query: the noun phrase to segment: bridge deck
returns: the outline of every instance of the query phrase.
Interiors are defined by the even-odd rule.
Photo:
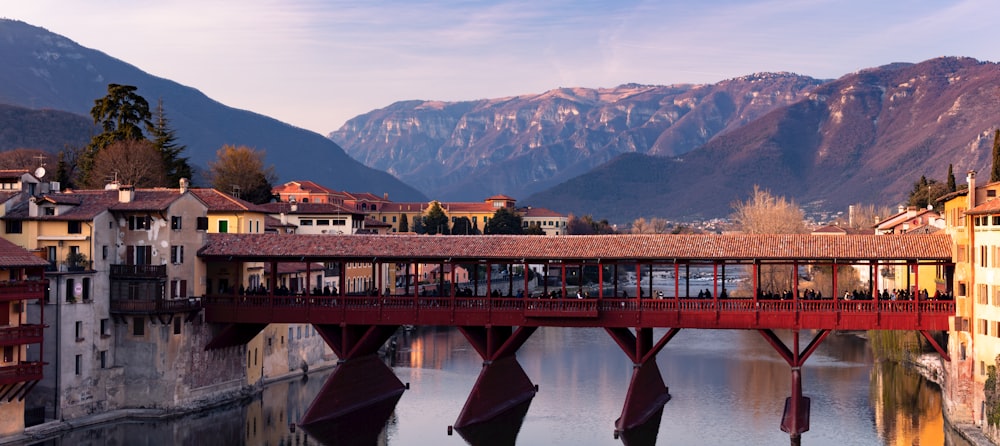
[[[684,299],[581,299],[467,297],[242,296],[207,296],[203,301],[207,320],[226,323],[287,323],[389,325],[432,325],[610,327],[742,329],[923,330],[948,330],[950,317],[955,311],[955,302],[950,300],[890,301],[825,299],[821,300]]]

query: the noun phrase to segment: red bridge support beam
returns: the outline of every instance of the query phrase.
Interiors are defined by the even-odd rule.
[[[334,421],[385,403],[391,400],[393,408],[406,387],[377,355],[379,349],[397,330],[399,326],[381,326],[345,325],[314,325],[317,331],[339,357],[339,362],[333,373],[329,376],[321,389],[299,422],[300,425],[307,426],[326,421]]]
[[[633,372],[621,416],[615,422],[616,432],[624,432],[641,426],[657,413],[662,414],[662,408],[670,399],[669,390],[663,380],[655,359],[657,354],[681,329],[672,327],[654,346],[652,328],[635,328],[635,335],[628,328],[604,328],[633,362]]]
[[[519,327],[515,330],[509,326],[488,326],[484,327],[462,326],[458,328],[483,359],[483,367],[454,426],[459,429],[491,420],[523,405],[531,400],[538,391],[516,359],[516,352],[538,327]]]
[[[799,444],[802,433],[809,430],[810,405],[811,401],[808,397],[802,397],[801,368],[809,357],[829,334],[830,330],[820,330],[813,339],[801,353],[799,349],[799,330],[793,330],[793,350],[786,347],[782,340],[777,337],[771,329],[759,330],[762,335],[785,360],[791,366],[791,396],[786,399],[781,425],[781,430],[790,434],[792,444]]]

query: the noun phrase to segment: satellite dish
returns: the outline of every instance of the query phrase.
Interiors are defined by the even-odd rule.
[[[34,175],[38,178],[40,179],[46,174],[46,170],[42,167],[40,166],[34,171]]]

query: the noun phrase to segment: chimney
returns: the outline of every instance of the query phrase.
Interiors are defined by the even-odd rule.
[[[976,207],[976,190],[975,179],[976,171],[970,170],[967,174],[968,193],[967,196],[967,210]]]
[[[134,200],[135,192],[134,186],[125,185],[121,185],[118,189],[118,198],[120,203],[130,203]]]
[[[855,209],[854,205],[849,205],[848,214],[848,226],[853,228],[854,224],[854,219]]]
[[[297,212],[297,202],[294,197],[292,197],[289,202],[290,206],[290,212],[295,213],[293,212]]]
[[[188,179],[184,178],[180,178],[179,183],[180,193],[183,194],[187,192],[189,184]]]
[[[389,194],[388,192],[384,192],[383,196],[384,200],[387,200],[387,202],[389,198]]]

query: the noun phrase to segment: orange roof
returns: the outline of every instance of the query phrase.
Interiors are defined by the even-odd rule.
[[[1000,199],[997,198],[993,198],[965,212],[966,215],[979,215],[1000,213]]]
[[[18,267],[43,266],[48,265],[47,261],[35,255],[5,239],[0,238],[0,266],[5,268]]]
[[[825,261],[857,259],[884,259],[888,260],[921,259],[951,262],[952,244],[948,235],[847,235],[835,237],[814,236],[806,234],[785,234],[781,235],[643,234],[548,237],[491,235],[471,236],[390,235],[207,234],[207,242],[197,255],[207,257],[248,259],[277,258],[319,258],[442,259],[551,259],[656,260],[695,259],[718,260],[782,260]]]

